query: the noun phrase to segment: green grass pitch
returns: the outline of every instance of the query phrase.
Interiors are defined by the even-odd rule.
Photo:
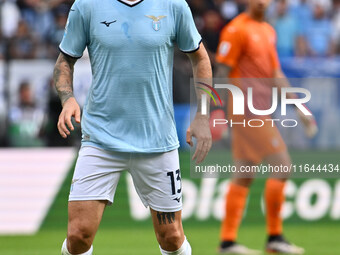
[[[135,223],[128,214],[129,206],[127,202],[126,186],[122,180],[117,189],[117,193],[114,205],[106,210],[102,223],[94,243],[94,255],[160,255],[150,220]],[[32,236],[0,236],[0,255],[60,255],[60,248],[66,234],[67,212],[67,197],[72,176],[71,170],[49,212],[39,232]],[[330,221],[327,217],[317,222],[303,222],[294,215],[285,225],[285,234],[287,239],[305,248],[307,255],[335,255],[340,254],[340,221]],[[239,235],[239,242],[255,249],[263,250],[266,238],[265,233],[264,218],[260,213],[259,199],[264,185],[264,180],[256,180],[252,188],[251,198],[249,206],[250,213],[248,213],[241,227]],[[211,219],[201,222],[194,218],[184,222],[185,232],[192,246],[194,255],[212,255],[217,254],[217,250],[220,224],[217,220]],[[296,152],[292,154],[295,163],[308,162],[314,162],[318,158],[326,162],[330,161],[339,162],[339,152],[306,152],[300,153]],[[189,179],[189,153],[181,153],[181,167],[183,177]],[[200,180],[194,179],[195,184],[199,184]],[[331,184],[337,180],[329,180]],[[294,180],[298,183],[304,180]]]
[[[116,254],[123,255],[160,255],[158,245],[155,239],[152,227],[148,227],[105,229],[99,230],[94,243],[94,255],[112,255]],[[286,228],[286,235],[297,244],[306,248],[306,255],[335,255],[340,254],[339,235],[339,226],[328,224],[306,224],[297,226],[289,225]],[[61,244],[65,236],[65,230],[44,230],[33,236],[24,236],[0,237],[0,254],[9,255],[60,255],[60,250]],[[186,234],[192,246],[194,255],[217,255],[216,249],[218,244],[218,237],[219,227],[215,223],[214,226],[190,227],[185,228]],[[250,248],[263,249],[265,239],[263,226],[243,226],[240,231],[240,242],[249,245]]]

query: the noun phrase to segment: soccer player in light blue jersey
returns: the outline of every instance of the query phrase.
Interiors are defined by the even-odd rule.
[[[174,119],[172,92],[173,53],[176,46],[189,56],[193,67],[194,78],[211,79],[212,75],[210,61],[194,23],[191,12],[185,0],[76,0],[70,11],[64,37],[60,45],[61,53],[57,61],[54,72],[54,79],[63,107],[57,126],[62,137],[66,138],[74,128],[71,121],[72,116],[79,123],[81,118],[80,109],[73,95],[73,71],[76,60],[82,56],[84,49],[88,48],[92,70],[93,79],[82,114],[82,142],[72,182],[69,199],[69,215],[67,239],[63,242],[62,255],[77,254],[91,255],[93,250],[92,244],[105,207],[113,203],[114,194],[122,171],[127,170],[132,176],[136,190],[145,206],[150,208],[156,235],[162,254],[191,255],[191,247],[184,234],[181,221],[182,199],[181,177],[177,150],[179,146]],[[196,149],[193,158],[198,163],[203,161],[211,147],[211,137],[208,116],[203,116],[198,112],[189,128],[189,142],[192,146],[191,138],[195,137],[197,141]],[[198,92],[199,102],[201,96]]]

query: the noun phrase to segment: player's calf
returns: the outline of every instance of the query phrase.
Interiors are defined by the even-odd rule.
[[[69,215],[68,226],[66,247],[65,251],[67,251],[66,255],[72,254],[77,254],[92,255],[92,244],[103,214],[103,212],[107,202],[105,201],[73,201],[69,203],[68,209]]]
[[[185,240],[184,234],[181,233],[181,231],[175,229],[169,228],[163,232],[157,232],[156,235],[158,242],[163,249],[173,251],[177,250],[182,246],[183,242],[184,238]]]
[[[191,248],[189,243],[186,239],[184,235],[181,218],[181,211],[173,212],[163,212],[155,211],[151,209],[151,212],[155,231],[156,237],[160,246],[161,253],[164,255],[191,255]]]

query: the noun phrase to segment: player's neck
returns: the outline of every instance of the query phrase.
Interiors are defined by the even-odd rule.
[[[250,10],[247,11],[249,12],[247,12],[250,17],[254,20],[259,21],[257,22],[261,22],[265,21],[265,13],[254,12]]]

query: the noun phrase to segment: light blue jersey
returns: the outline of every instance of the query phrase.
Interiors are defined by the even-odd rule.
[[[191,52],[197,50],[201,41],[201,37],[196,29],[191,12],[185,0],[142,0],[131,6],[122,0],[76,0],[71,9],[63,40],[60,45],[60,50],[67,55],[78,58],[82,56],[84,49],[88,48],[92,69],[93,79],[83,111],[82,124],[83,144],[92,145],[113,151],[149,153],[170,151],[179,147],[174,118],[172,85],[173,59],[174,48],[176,44],[182,52]]]

